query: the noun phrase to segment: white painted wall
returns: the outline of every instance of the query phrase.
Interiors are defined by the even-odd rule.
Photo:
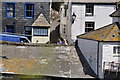
[[[117,63],[120,62],[120,57],[117,57],[118,55],[114,55],[113,52],[113,47],[116,46],[120,46],[120,43],[118,42],[100,42],[99,47],[99,61],[100,61],[99,64],[100,64],[99,67],[99,77],[102,78],[104,77],[103,68],[104,64],[103,66],[104,62],[112,62],[113,61]],[[100,59],[101,59],[102,60],[100,60]],[[120,56],[120,55],[119,55],[119,56]]]
[[[99,62],[99,71],[98,72],[99,78],[104,78],[103,66],[104,62],[110,62],[114,61],[116,63],[120,63],[120,53],[119,55],[113,54],[113,47],[116,46],[120,46],[120,42],[99,42],[99,44],[98,43],[98,41],[89,40],[85,39],[78,38],[78,46],[85,58],[88,62],[95,73],[97,74],[97,55],[98,45],[99,45],[99,52],[98,50],[99,54],[99,59],[98,57],[99,61],[98,64]]]
[[[100,4],[102,5],[98,4],[100,5],[95,4],[94,7],[94,16],[85,16],[85,4],[72,4],[72,14],[74,12],[76,15],[76,19],[74,23],[73,25],[72,23],[71,33],[72,31],[71,36],[74,42],[76,40],[76,36],[81,34],[85,33],[85,21],[94,21],[95,23],[95,29],[97,29],[101,27],[105,26],[112,23],[112,19],[109,15],[113,13],[115,10],[115,5],[104,5]]]
[[[93,70],[96,74],[97,76],[97,52],[98,48],[97,50],[98,46],[98,42],[97,41],[82,39],[78,38],[78,46],[85,58]]]
[[[110,42],[107,42],[107,43],[102,43],[103,47],[102,53],[103,53],[103,62],[111,62],[114,61],[116,63],[120,62],[120,57],[119,58],[117,54],[113,54],[113,48],[114,46],[120,46],[120,43],[119,42],[118,43],[117,42],[115,43],[115,42],[111,42],[111,43]],[[120,56],[120,55],[119,56]]]

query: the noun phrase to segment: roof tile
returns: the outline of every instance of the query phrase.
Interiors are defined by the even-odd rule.
[[[104,41],[120,41],[120,29],[117,23],[114,23],[106,26],[93,31],[89,32],[86,33],[78,36],[78,38],[91,39],[91,40]]]

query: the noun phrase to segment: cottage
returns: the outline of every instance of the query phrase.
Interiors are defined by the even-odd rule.
[[[45,0],[47,1],[41,0],[14,0],[15,1],[11,0],[3,0],[1,1],[2,3],[2,32],[15,33],[21,34],[25,34],[33,43],[37,42],[42,43],[45,43],[49,41],[49,39],[48,39],[50,32],[49,34],[49,29],[47,29],[51,26],[49,25],[50,21],[50,0]],[[40,25],[44,23],[42,21],[39,26],[39,24],[34,25],[37,21],[40,22],[38,19],[41,19],[42,16],[45,19],[42,19],[46,25]],[[43,39],[43,41],[40,41],[42,35]],[[48,40],[44,39],[47,35],[47,39]],[[38,36],[40,36],[39,39],[38,41]],[[35,39],[37,36],[37,41]]]
[[[50,25],[48,21],[46,19],[43,14],[40,14],[33,24],[32,25],[32,42],[35,43],[45,43],[49,42],[50,32]]]
[[[85,58],[95,73],[99,78],[104,78],[104,72],[105,68],[107,71],[107,69],[111,70],[110,63],[114,63],[113,62],[116,64],[120,63],[120,58],[119,60],[120,56],[120,27],[117,23],[113,23],[113,24],[108,25],[104,27],[97,29],[93,31],[88,32],[84,34],[77,36],[78,44],[78,46],[82,53]],[[118,70],[119,67],[117,66],[115,70]],[[104,65],[109,64],[106,66]],[[113,70],[114,72],[114,69]]]

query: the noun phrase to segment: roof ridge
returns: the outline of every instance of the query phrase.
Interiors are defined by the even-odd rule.
[[[37,17],[32,24],[32,26],[50,26],[50,24],[47,20],[43,13],[40,13]]]
[[[107,38],[108,35],[115,25],[115,23],[110,29],[106,35],[104,36],[106,37],[103,37],[102,41],[106,38]]]

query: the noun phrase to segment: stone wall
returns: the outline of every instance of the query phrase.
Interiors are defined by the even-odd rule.
[[[2,23],[3,27],[2,25],[3,29],[4,32],[5,30],[6,25],[15,25],[16,29],[16,32],[19,33],[24,33],[24,26],[31,26],[31,25],[41,12],[42,13],[43,13],[46,19],[50,22],[50,2],[30,2],[34,4],[34,18],[29,18],[31,19],[25,18],[24,17],[24,4],[27,2],[16,2],[15,5],[16,6],[15,9],[15,17],[13,18],[6,18],[6,2],[2,2],[2,19],[3,17],[2,21],[3,19]]]

